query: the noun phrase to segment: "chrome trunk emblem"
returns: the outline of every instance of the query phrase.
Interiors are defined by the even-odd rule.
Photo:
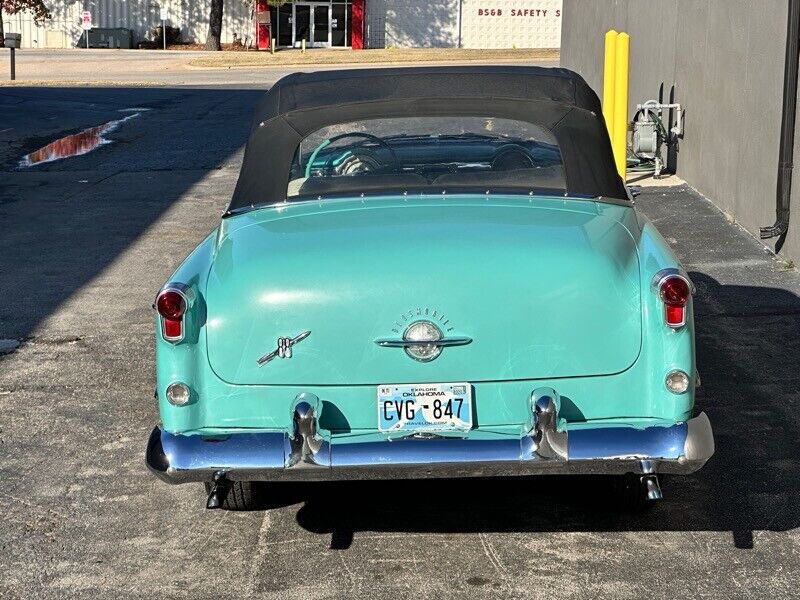
[[[277,341],[277,348],[261,357],[257,361],[258,366],[262,366],[277,357],[284,358],[292,358],[292,347],[296,344],[307,338],[311,333],[311,331],[306,331],[293,338],[283,337],[279,337]]]
[[[438,326],[428,320],[419,320],[410,324],[404,332],[402,339],[383,338],[375,340],[376,344],[382,347],[403,347],[408,356],[421,362],[431,361],[438,357],[444,347],[466,345],[472,342],[472,338],[466,337],[445,337]]]

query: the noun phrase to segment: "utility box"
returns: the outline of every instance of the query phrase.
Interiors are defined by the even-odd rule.
[[[88,48],[95,48],[120,49],[129,49],[133,48],[133,31],[125,28],[92,28],[83,32],[76,45],[78,47],[87,48],[86,36],[88,36]]]
[[[6,48],[21,48],[21,41],[22,37],[21,34],[15,33],[5,33],[4,40],[4,44]]]

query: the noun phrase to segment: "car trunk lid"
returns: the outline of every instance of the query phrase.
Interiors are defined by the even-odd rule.
[[[220,379],[236,384],[375,385],[383,383],[468,382],[603,375],[621,372],[636,362],[641,346],[641,309],[638,261],[634,241],[623,225],[589,201],[558,201],[543,199],[478,200],[450,198],[413,203],[399,201],[337,202],[258,211],[242,224],[231,224],[221,238],[209,277],[206,296],[208,360]],[[470,344],[443,348],[440,356],[429,362],[416,361],[401,348],[379,346],[377,339],[401,339],[408,325],[421,319],[434,323],[446,337],[471,337]],[[308,332],[288,353],[259,364],[258,359],[278,349],[280,338],[294,338]]]

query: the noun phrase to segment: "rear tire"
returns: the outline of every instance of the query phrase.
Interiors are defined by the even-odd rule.
[[[261,510],[265,508],[266,504],[266,496],[263,482],[241,481],[229,482],[229,489],[221,508],[233,511],[242,511]],[[206,495],[210,494],[214,485],[209,482],[205,482],[205,487]]]
[[[641,475],[632,473],[628,473],[620,476],[614,476],[613,482],[614,486],[614,492],[617,500],[624,512],[633,513],[643,513],[652,509],[658,502],[658,500],[652,500],[647,498],[646,490],[641,481]],[[659,484],[663,483],[662,475],[658,475]]]

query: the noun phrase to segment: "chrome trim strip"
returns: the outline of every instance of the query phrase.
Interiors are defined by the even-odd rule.
[[[224,472],[229,480],[280,481],[328,481],[332,480],[491,476],[553,474],[691,473],[702,467],[714,452],[713,432],[708,417],[703,413],[686,422],[668,426],[655,426],[639,429],[623,426],[584,427],[558,432],[552,419],[538,416],[531,432],[518,438],[489,440],[449,439],[404,439],[395,441],[335,443],[319,429],[317,422],[322,405],[314,395],[301,394],[294,402],[294,432],[240,433],[212,438],[195,435],[176,435],[156,427],[151,434],[146,453],[146,464],[156,476],[169,483],[211,481],[215,472]],[[555,398],[548,398],[539,412],[555,416]],[[541,442],[549,439],[549,446]]]
[[[322,202],[328,204],[334,202],[349,202],[354,200],[367,201],[394,201],[401,197],[403,200],[414,199],[442,198],[441,187],[439,193],[416,190],[403,192],[403,190],[380,192],[374,191],[361,198],[358,193],[347,192],[342,194],[325,196],[321,201],[320,196],[287,198],[276,201],[253,204],[232,209],[227,208],[221,217],[224,219],[261,209],[281,210],[288,206],[301,205],[318,205]],[[555,192],[539,189],[530,190],[526,192],[516,188],[512,191],[495,190],[491,192],[490,196],[508,197],[516,197],[528,203],[531,196],[548,200],[554,200],[603,203],[626,207],[632,207],[633,203],[628,197],[627,190],[625,198],[616,198],[566,192]],[[460,190],[449,192],[446,196],[486,199],[486,188],[482,187],[471,190]]]
[[[383,338],[375,340],[376,345],[383,347],[402,348],[421,346],[436,346],[445,347],[460,346],[470,344],[473,340],[468,337],[450,337],[437,340],[409,340],[394,338]]]

